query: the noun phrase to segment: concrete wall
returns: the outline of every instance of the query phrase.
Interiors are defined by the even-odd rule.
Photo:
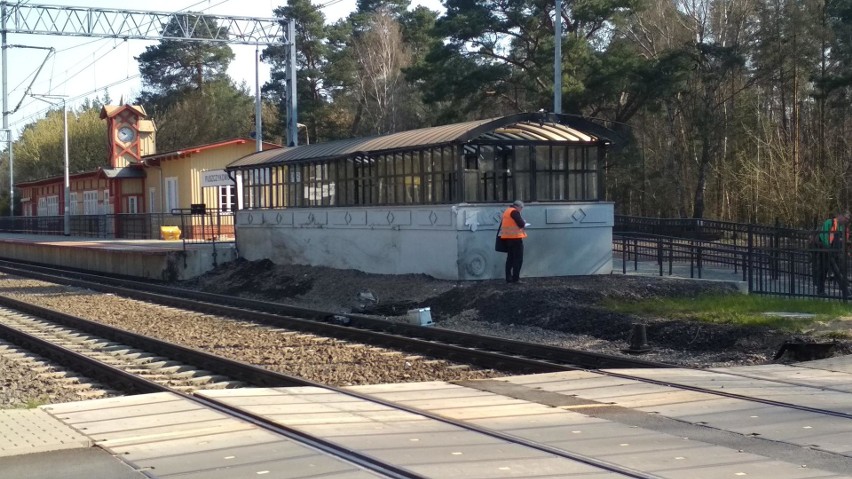
[[[82,240],[78,238],[37,237],[30,235],[4,235],[0,240],[0,258],[10,259],[148,279],[169,281],[190,279],[212,270],[215,264],[221,264],[235,260],[237,256],[233,243],[221,243],[216,245],[216,251],[211,244],[197,244],[184,251],[179,243],[175,242],[167,246],[162,242],[148,241]]]
[[[262,210],[245,210],[236,212],[237,246],[240,256],[248,260],[269,259],[277,264],[303,264],[386,274],[420,273],[442,279],[482,280],[504,278],[505,254],[494,252],[494,239],[505,206],[491,205],[458,204],[448,205],[373,207],[297,208]],[[524,219],[533,225],[527,229],[522,277],[604,274],[611,272],[613,211],[612,203],[543,203],[527,205],[523,212]]]

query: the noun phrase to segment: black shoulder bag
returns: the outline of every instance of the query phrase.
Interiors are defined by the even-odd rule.
[[[498,229],[495,241],[495,251],[504,253],[508,252],[508,246],[507,241],[500,237],[500,233],[502,225]]]

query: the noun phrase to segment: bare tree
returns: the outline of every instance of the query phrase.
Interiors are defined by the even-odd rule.
[[[370,16],[366,31],[354,40],[354,51],[358,67],[357,96],[362,117],[374,134],[382,134],[396,131],[399,125],[402,95],[406,87],[402,69],[410,65],[411,57],[404,44],[399,23],[387,11],[381,10]]]

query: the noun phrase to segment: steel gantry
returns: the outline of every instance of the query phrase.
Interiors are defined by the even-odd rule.
[[[295,42],[295,23],[293,19],[288,19],[286,33],[284,29],[285,19],[210,15],[196,12],[163,12],[67,6],[44,5],[16,2],[0,1],[0,39],[2,47],[2,131],[6,133],[10,147],[8,98],[7,33],[151,40],[198,41],[253,45],[287,45],[286,72],[287,145],[296,146],[298,137],[296,91]],[[204,27],[204,37],[199,39],[195,36],[197,27]],[[173,31],[164,29],[167,25],[179,27]],[[219,27],[210,31],[209,26],[214,24]]]

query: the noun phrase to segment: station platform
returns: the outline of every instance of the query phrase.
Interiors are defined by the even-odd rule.
[[[354,386],[349,389],[422,411],[469,423],[504,436],[490,435],[339,393],[311,387],[238,389],[202,391],[197,394],[246,409],[265,418],[429,478],[514,478],[625,477],[595,468],[595,464],[612,464],[651,477],[679,479],[760,478],[783,479],[852,477],[852,367],[852,356],[804,363],[704,370],[675,369],[615,371],[734,394],[723,396],[584,371],[518,376],[453,383],[435,382]],[[24,441],[0,435],[0,479],[126,477],[199,479],[284,478],[375,478],[372,473],[167,392],[51,405],[28,411],[11,411],[20,424],[30,414],[34,423],[50,425],[30,428],[34,437]],[[590,460],[582,463],[547,451],[565,451]],[[771,400],[811,407],[799,410],[770,402]],[[94,468],[110,468],[116,473],[92,474]],[[520,444],[500,439],[508,436],[525,440]],[[747,400],[737,395],[765,398],[766,402]],[[835,411],[834,417],[815,409]]]
[[[9,259],[146,279],[170,281],[191,279],[213,269],[216,265],[232,261],[237,257],[235,242],[195,243],[180,241],[99,239],[82,237],[0,233],[0,259]]]

